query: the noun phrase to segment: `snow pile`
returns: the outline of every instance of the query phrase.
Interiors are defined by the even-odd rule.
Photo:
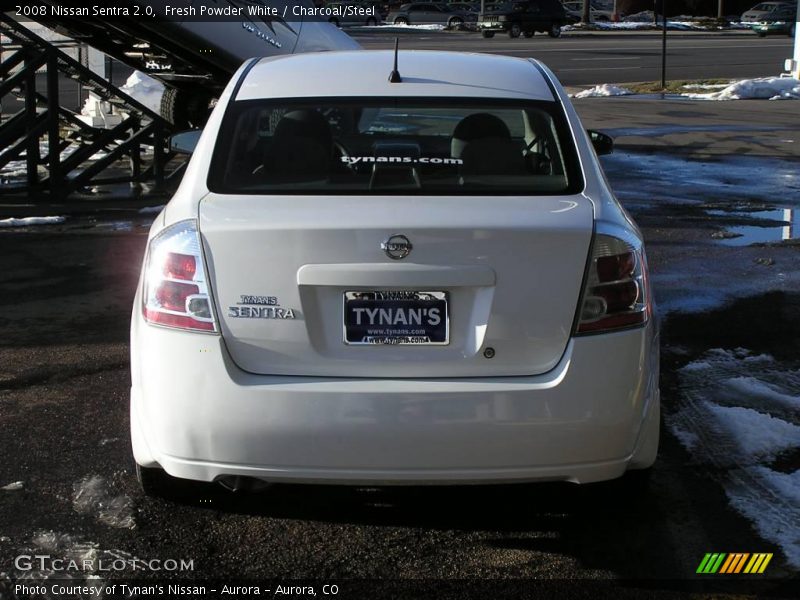
[[[0,490],[7,491],[18,491],[23,489],[23,481],[18,481],[16,482],[10,483],[0,488]]]
[[[713,100],[717,101],[747,99],[768,99],[772,100],[785,99],[800,99],[800,80],[787,77],[767,77],[769,78],[748,79],[737,81],[716,92],[706,93],[690,93],[682,94],[683,97],[699,100]]]
[[[571,97],[577,98],[600,97],[605,97],[629,95],[634,94],[630,90],[610,84],[602,84],[575,94]]]
[[[105,479],[97,475],[93,475],[85,478],[74,485],[73,506],[77,512],[87,514],[94,514],[100,522],[113,527],[131,529],[135,527],[133,512],[133,503],[130,497],[123,495],[112,497],[107,488]]]
[[[156,113],[160,112],[161,101],[164,91],[164,85],[157,80],[136,70],[127,80],[124,86],[120,89],[125,93]]]
[[[11,218],[0,220],[0,228],[19,227],[24,227],[38,225],[44,225],[59,224],[65,222],[65,217],[61,216],[48,216],[44,217],[35,217],[15,218]]]

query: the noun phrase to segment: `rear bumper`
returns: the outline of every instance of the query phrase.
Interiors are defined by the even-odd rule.
[[[478,21],[476,25],[479,30],[484,31],[504,32],[509,30],[511,22],[507,21],[499,22],[484,22]]]
[[[526,377],[403,380],[267,376],[247,374],[233,364],[220,337],[174,331],[147,325],[135,314],[132,327],[131,430],[135,460],[143,466],[161,466],[172,476],[205,481],[228,475],[249,476],[271,481],[394,484],[494,483],[541,480],[596,481],[619,477],[627,468],[643,468],[653,463],[658,442],[658,336],[652,323],[644,329],[573,339],[558,366],[546,375]]]

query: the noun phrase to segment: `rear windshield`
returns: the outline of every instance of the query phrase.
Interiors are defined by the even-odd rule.
[[[225,115],[213,157],[208,183],[210,191],[226,194],[379,194],[480,195],[488,194],[545,195],[578,193],[583,187],[574,145],[560,105],[554,102],[517,102],[434,100],[416,101],[388,98],[350,100],[251,100],[232,103]]]

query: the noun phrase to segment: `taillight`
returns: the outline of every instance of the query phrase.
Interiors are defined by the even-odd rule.
[[[603,332],[645,324],[649,319],[652,309],[644,250],[640,243],[633,244],[613,236],[604,234],[596,234],[593,246],[593,250],[582,298],[581,310],[576,330],[577,334]]]
[[[201,245],[195,222],[189,220],[176,223],[160,233],[150,242],[144,280],[143,314],[146,321],[164,326],[196,331],[217,332],[216,322],[213,315],[202,257]]]

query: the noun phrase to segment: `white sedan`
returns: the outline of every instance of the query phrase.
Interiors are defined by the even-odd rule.
[[[394,73],[392,51],[355,51],[252,59],[234,75],[203,130],[179,189],[153,225],[133,309],[131,329],[131,431],[137,473],[145,492],[163,494],[185,479],[220,483],[235,490],[255,481],[372,484],[451,484],[562,480],[582,483],[610,479],[653,465],[659,441],[658,333],[641,233],[609,189],[595,152],[611,151],[611,138],[584,130],[570,100],[550,70],[536,60],[445,52],[400,51]]]

